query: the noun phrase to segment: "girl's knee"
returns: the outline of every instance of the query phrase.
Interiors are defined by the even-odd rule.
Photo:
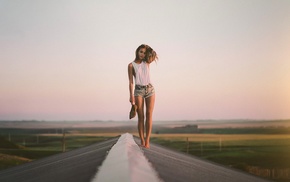
[[[152,117],[152,112],[146,112],[146,116],[147,118]]]
[[[144,122],[144,117],[145,119],[144,115],[145,114],[141,115],[138,115],[138,121],[143,122]]]

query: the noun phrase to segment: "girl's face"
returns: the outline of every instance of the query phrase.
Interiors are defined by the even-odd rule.
[[[145,58],[145,54],[146,50],[145,48],[141,48],[138,52],[138,56],[140,60],[143,60]]]

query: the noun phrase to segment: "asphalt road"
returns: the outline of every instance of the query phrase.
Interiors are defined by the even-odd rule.
[[[155,169],[159,175],[160,178],[165,182],[228,182],[263,182],[268,181],[238,170],[236,170],[219,165],[196,157],[179,152],[168,149],[161,146],[157,145],[151,143],[150,149],[143,148],[144,154]],[[139,139],[134,137],[136,143],[140,143]]]
[[[111,139],[85,147],[66,152],[42,159],[31,162],[26,164],[11,168],[0,172],[0,182],[67,182],[89,182],[95,175],[99,167],[107,155],[107,153],[111,148],[117,141],[118,137]]]
[[[119,137],[117,137],[112,139],[81,148],[38,160],[2,171],[0,171],[0,182],[83,182],[90,182],[96,174],[99,168],[106,157],[108,152],[114,144],[118,141]],[[150,149],[142,148],[143,153],[152,165],[161,180],[165,182],[217,182],[265,182],[266,180],[254,176],[241,171],[236,170],[229,168],[182,153],[174,151],[164,147],[152,143]],[[137,144],[141,143],[137,138],[133,137]],[[118,175],[115,173],[109,173],[112,175]]]

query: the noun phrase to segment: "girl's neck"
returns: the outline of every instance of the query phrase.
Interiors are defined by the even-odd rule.
[[[142,62],[142,60],[138,59],[137,59],[133,61],[136,63],[139,64],[143,63]]]

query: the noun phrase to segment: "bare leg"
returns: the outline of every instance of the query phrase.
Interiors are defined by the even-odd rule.
[[[152,118],[153,112],[155,101],[155,94],[145,99],[146,107],[146,124],[145,122],[146,128],[146,137],[145,146],[146,148],[150,148],[150,139],[152,128]]]
[[[142,97],[138,96],[136,97],[135,98],[135,102],[137,106],[138,122],[138,131],[141,142],[141,145],[144,146],[145,146],[144,131],[144,99]]]

